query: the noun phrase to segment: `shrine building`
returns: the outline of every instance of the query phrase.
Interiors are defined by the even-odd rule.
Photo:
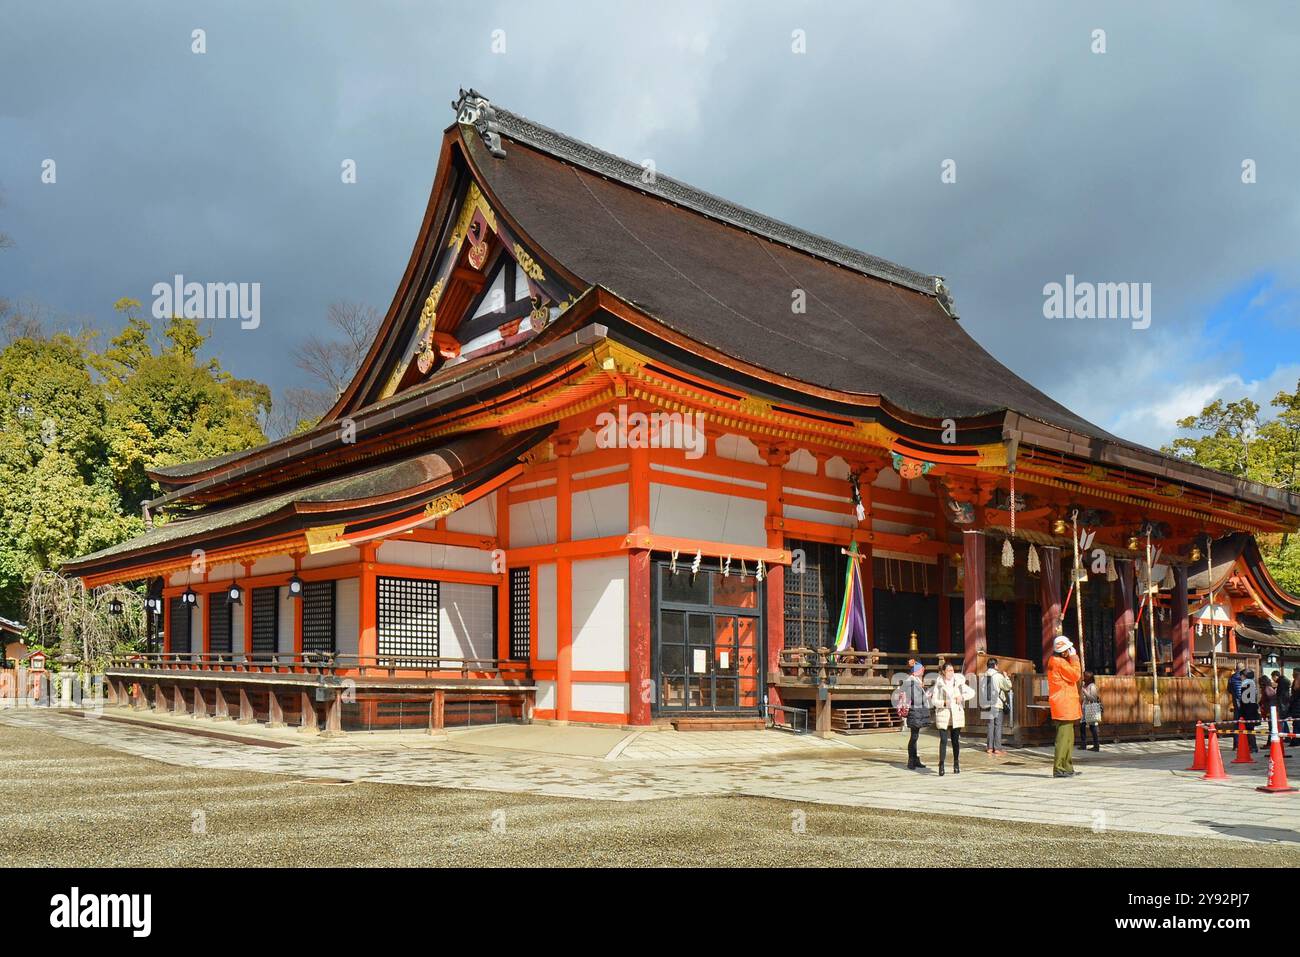
[[[1058,628],[1079,636],[1089,670],[1131,681],[1205,678],[1219,655],[1237,655],[1236,626],[1248,619],[1256,636],[1300,609],[1258,562],[1254,536],[1300,527],[1298,496],[1208,470],[1110,435],[1010,372],[968,334],[944,280],[850,248],[643,168],[462,91],[441,144],[429,202],[407,267],[367,357],[332,409],[311,429],[244,451],[151,472],[162,492],[147,505],[144,534],[66,564],[87,586],[138,582],[151,598],[149,653],[116,659],[106,674],[117,705],[334,731],[544,721],[636,726],[697,720],[727,727],[802,708],[823,730],[888,720],[887,686],[909,657],[952,660],[973,675],[992,654],[1037,672]],[[850,562],[862,577],[869,649],[833,649]]]

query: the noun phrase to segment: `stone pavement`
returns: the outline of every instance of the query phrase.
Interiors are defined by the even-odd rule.
[[[324,741],[280,731],[278,748],[46,711],[0,711],[0,732],[8,721],[173,765],[263,772],[313,780],[358,781],[620,801],[745,794],[804,803],[863,807],[1176,835],[1300,843],[1300,794],[1267,795],[1253,789],[1264,782],[1266,760],[1250,766],[1227,765],[1231,781],[1203,782],[1199,774],[1182,771],[1192,759],[1190,742],[1131,743],[1106,747],[1101,754],[1076,752],[1077,779],[1053,780],[1049,757],[1043,749],[1023,749],[993,764],[977,749],[967,748],[964,774],[943,776],[906,771],[900,741],[889,736],[821,739],[768,731],[707,732],[637,731],[544,726],[473,729],[436,739],[421,734],[351,735]],[[171,720],[183,726],[255,735],[252,728],[178,716]],[[933,766],[933,741],[922,751]],[[1300,777],[1300,759],[1292,759],[1294,777]],[[109,717],[130,713],[110,708]]]

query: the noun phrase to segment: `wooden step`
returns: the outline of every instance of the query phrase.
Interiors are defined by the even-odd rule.
[[[702,716],[681,717],[672,719],[670,723],[678,731],[716,731],[761,730],[765,729],[765,720],[758,716],[744,716],[700,715]]]

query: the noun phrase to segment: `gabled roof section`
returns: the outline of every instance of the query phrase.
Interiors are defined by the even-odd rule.
[[[660,173],[649,176],[644,167],[542,125],[489,102],[474,90],[462,91],[456,106],[459,122],[503,136],[602,177],[770,240],[867,275],[933,296],[946,297],[941,277],[919,272],[780,221]],[[508,153],[498,147],[495,158],[508,158]],[[946,308],[953,310],[950,298]]]
[[[551,429],[542,428],[506,436],[490,432],[475,433],[449,441],[437,449],[409,456],[382,466],[229,507],[210,509],[157,526],[138,536],[66,563],[63,571],[85,577],[142,564],[185,558],[192,546],[201,545],[216,561],[223,546],[247,543],[247,536],[255,531],[258,537],[302,535],[307,529],[333,526],[346,545],[345,531],[364,537],[367,528],[413,516],[418,519],[432,499],[482,490],[484,484],[517,466],[520,457],[546,438]]]

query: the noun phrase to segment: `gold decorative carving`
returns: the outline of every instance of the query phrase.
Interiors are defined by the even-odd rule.
[[[1159,490],[1159,494],[1165,497],[1174,498],[1182,498],[1186,491],[1184,487],[1173,483],[1162,486]]]
[[[425,505],[424,512],[426,519],[434,520],[442,518],[465,506],[462,494],[456,493],[450,493],[434,499]]]
[[[738,409],[741,413],[761,418],[765,418],[771,415],[772,411],[772,406],[770,402],[754,396],[746,396],[740,400]]]
[[[497,232],[497,224],[495,215],[475,182],[471,182],[459,212],[458,218],[448,244],[448,248],[458,248],[467,233],[475,211],[481,212],[484,219],[493,231]]]
[[[339,524],[306,529],[305,534],[309,554],[316,554],[348,547],[348,543],[343,540],[345,524]]]
[[[421,311],[419,327],[422,332],[426,331],[436,325],[436,310],[442,294],[444,283],[443,279],[439,279],[432,288]]]
[[[522,245],[516,244],[514,248],[514,253],[517,263],[528,277],[538,282],[546,280],[544,271]]]

